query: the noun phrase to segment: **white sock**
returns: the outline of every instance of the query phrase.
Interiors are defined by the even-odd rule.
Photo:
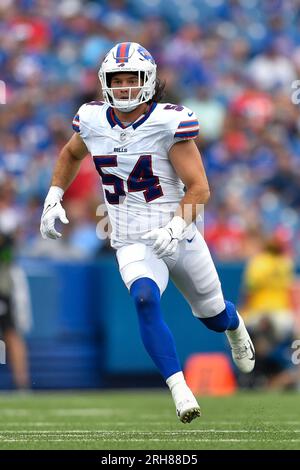
[[[171,391],[175,385],[186,385],[185,379],[182,371],[180,371],[170,376],[166,381],[167,384]]]
[[[228,338],[233,342],[239,340],[240,336],[241,329],[243,328],[244,324],[243,320],[239,314],[238,315],[239,319],[239,323],[238,327],[234,330],[226,330],[225,332]]]
[[[170,376],[166,381],[166,382],[171,392],[173,399],[175,403],[182,400],[187,394],[187,393],[191,393],[191,392],[186,383],[184,376],[182,372],[178,372]]]

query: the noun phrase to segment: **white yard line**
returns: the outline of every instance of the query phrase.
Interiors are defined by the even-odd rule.
[[[230,433],[261,433],[263,434],[275,432],[276,433],[300,433],[300,429],[296,430],[287,430],[283,429],[279,430],[244,430],[246,429],[238,430],[224,430],[212,429],[190,430],[166,431],[154,431],[132,430],[126,430],[122,431],[116,430],[84,430],[80,429],[76,430],[70,429],[72,430],[0,430],[0,436],[7,434],[19,434],[54,435],[58,434],[63,435],[73,435],[80,434],[78,435],[93,434],[106,434],[125,435],[140,434],[145,435],[162,434],[172,436],[185,435],[205,433],[219,434]]]
[[[15,427],[38,426],[36,427],[45,426],[71,426],[78,425],[89,426],[89,423],[82,423],[78,421],[14,421],[10,422],[0,422],[0,431],[4,429],[1,428],[9,426]],[[243,424],[240,422],[233,423],[231,422],[214,422],[206,423],[200,420],[199,425],[201,422],[201,429],[198,430],[192,429],[188,432],[195,432],[208,431],[213,429],[209,428],[204,427],[215,424],[219,425],[223,424],[228,425],[233,425],[237,426]],[[300,421],[289,421],[282,423],[283,422],[264,421],[262,425],[273,425],[280,424],[281,427],[291,425],[300,427]],[[255,432],[250,427],[247,429],[231,429],[225,430],[214,428],[213,430],[218,431],[243,432]],[[135,425],[138,423],[135,421],[118,421],[114,424],[117,426],[128,426]],[[167,424],[165,421],[154,421],[152,422],[148,422],[148,425],[155,426],[159,426]],[[105,421],[101,420],[101,426],[111,426],[112,421]],[[286,429],[286,431],[292,431],[299,432],[300,429]],[[259,427],[260,424],[253,423],[253,427]],[[265,432],[272,430],[261,430]],[[168,431],[160,431],[163,432],[170,432]]]
[[[41,414],[47,415],[48,414],[61,416],[62,415],[76,415],[80,416],[95,415],[113,415],[117,414],[120,415],[129,414],[128,410],[121,409],[103,408],[72,408],[68,409],[64,408],[59,408],[43,410],[44,409],[38,408],[39,409],[34,408],[30,409],[26,408],[15,408],[17,409],[10,408],[6,408],[0,409],[0,415],[19,416],[31,415],[36,413]]]
[[[245,443],[252,442],[262,443],[265,442],[270,442],[274,443],[274,439],[264,439],[260,440],[254,439],[234,439],[230,438],[226,439],[206,439],[196,439],[192,441],[201,443],[204,442],[247,442]],[[10,439],[6,438],[5,439],[1,439],[1,443],[6,442],[24,442],[28,443],[37,442],[41,443],[44,442],[39,439],[13,438]],[[111,439],[101,439],[101,442],[145,442],[145,440],[136,438],[129,441],[126,439],[117,439],[113,438]],[[80,438],[80,439],[72,437],[73,438],[68,441],[73,442],[92,442],[97,440],[95,439],[86,439]],[[300,442],[300,439],[281,439],[277,444],[284,442]],[[66,439],[54,438],[56,439],[48,439],[47,443],[48,442],[63,442],[67,443]],[[150,438],[146,441],[157,442],[163,442],[160,438]],[[189,439],[178,439],[172,442],[187,442],[191,443]]]
[[[46,413],[48,413],[52,415],[65,416],[77,416],[75,415],[82,416],[94,416],[121,415],[128,415],[129,411],[128,410],[120,409],[111,409],[105,408],[101,409],[100,407],[98,408],[87,408],[61,409],[57,408],[54,410],[47,410]]]
[[[46,421],[29,421],[23,422],[25,421],[19,422],[14,421],[12,422],[0,422],[0,432],[4,430],[3,427],[10,426],[14,427],[17,426],[25,428],[27,426],[36,426],[38,427],[43,426],[47,427],[48,426],[74,426],[74,425],[78,426],[82,425],[88,427],[88,423],[82,423],[78,421],[55,421],[48,422]],[[135,421],[118,421],[115,426],[128,426],[135,425],[138,423]],[[152,422],[151,425],[155,426],[155,425],[159,426],[166,425],[165,421],[159,421],[155,422]],[[113,421],[105,421],[101,420],[101,426],[111,426]]]
[[[122,409],[80,408],[65,409],[61,408],[51,409],[53,410],[31,409],[23,408],[13,409],[7,408],[9,409],[0,409],[0,415],[5,416],[14,416],[19,417],[28,416],[32,418],[35,416],[40,418],[39,425],[43,426],[43,421],[40,419],[44,416],[86,416],[90,418],[94,416],[110,416],[131,415],[130,411]],[[266,421],[255,423],[250,421],[250,425],[256,426],[271,425],[287,425],[300,426],[300,420],[290,420],[286,421]],[[200,420],[202,426],[212,426],[216,425],[237,426],[243,424],[239,421],[208,421]],[[149,425],[160,425],[165,424],[165,421],[151,421],[151,416],[153,419],[153,415],[149,415],[139,414],[139,418],[147,417]],[[136,421],[127,422],[123,421],[121,422],[117,422],[116,425],[136,424]],[[1,422],[0,426],[7,425],[19,425],[15,422],[11,423],[5,423]],[[35,422],[31,421],[27,423],[22,422],[19,424],[23,426]],[[103,423],[103,420],[100,424],[111,424],[111,422]],[[53,425],[49,422],[45,422],[45,425]],[[168,418],[170,414],[163,414]],[[71,425],[72,423],[67,423]]]

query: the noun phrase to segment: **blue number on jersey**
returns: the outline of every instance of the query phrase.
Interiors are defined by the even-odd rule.
[[[142,191],[146,202],[149,202],[162,196],[163,192],[159,182],[159,178],[153,175],[152,164],[152,155],[142,155],[137,162],[130,174],[127,181],[128,192],[133,192]],[[111,185],[115,188],[113,193],[105,189],[106,200],[111,204],[118,204],[123,201],[124,196],[126,196],[124,189],[124,183],[122,179],[117,176],[105,173],[102,170],[103,167],[117,167],[117,155],[105,155],[101,156],[93,156],[96,168],[102,179],[103,185]]]
[[[151,155],[142,155],[137,162],[131,173],[128,178],[128,192],[140,191],[144,191],[143,194],[147,203],[162,196],[163,192],[161,187],[159,183],[159,178],[153,175],[152,164],[152,160]]]
[[[120,197],[125,198],[126,194],[124,190],[124,184],[122,179],[114,175],[103,173],[102,168],[105,167],[117,167],[117,155],[104,155],[102,156],[95,156],[94,161],[96,168],[102,179],[103,185],[112,185],[114,188],[114,192],[111,192],[105,189],[105,193],[107,201],[111,204],[120,204]]]

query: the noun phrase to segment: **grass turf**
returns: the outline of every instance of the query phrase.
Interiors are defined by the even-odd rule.
[[[171,450],[234,449],[300,449],[300,427],[299,394],[295,393],[276,394],[247,392],[228,397],[199,397],[203,416],[188,424],[181,424],[175,414],[175,409],[168,391],[117,391],[86,393],[35,393],[24,395],[0,393],[0,449],[99,449],[120,450],[135,449],[152,450],[167,449]]]

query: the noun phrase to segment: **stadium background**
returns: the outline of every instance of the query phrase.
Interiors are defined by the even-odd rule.
[[[28,276],[32,296],[33,326],[27,335],[33,388],[82,388],[117,385],[132,386],[162,384],[140,342],[133,306],[119,277],[116,263],[107,244],[96,237],[95,226],[99,220],[95,214],[102,197],[98,178],[88,158],[84,161],[80,174],[63,199],[70,223],[64,230],[64,238],[54,243],[42,240],[38,231],[43,201],[48,189],[54,162],[60,149],[72,134],[71,121],[80,104],[95,98],[99,91],[97,73],[103,54],[114,44],[125,40],[140,42],[153,54],[158,64],[160,77],[167,82],[166,101],[185,104],[193,109],[199,117],[201,134],[198,144],[203,156],[213,196],[205,210],[205,235],[218,268],[226,296],[239,303],[243,266],[255,251],[264,235],[275,235],[299,264],[300,253],[299,222],[300,190],[300,131],[299,108],[292,100],[292,83],[300,75],[300,2],[296,0],[231,0],[176,1],[150,0],[81,1],[77,0],[2,0],[0,7],[0,79],[6,84],[6,104],[0,104],[0,182],[5,189],[11,215],[19,220],[17,256]],[[174,332],[182,362],[195,351],[228,351],[225,340],[197,325],[180,295],[170,285],[163,300],[166,319]],[[8,366],[1,365],[0,388],[10,388],[12,384]]]

